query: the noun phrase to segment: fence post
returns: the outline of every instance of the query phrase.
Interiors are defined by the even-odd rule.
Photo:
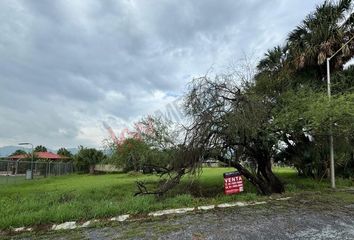
[[[34,177],[35,175],[36,172],[37,174],[37,161],[35,161],[33,173],[32,171],[32,178],[36,178]]]
[[[9,172],[10,164],[9,160],[8,162],[7,160],[6,174],[8,177],[9,173],[7,172]]]
[[[46,160],[45,163],[45,179],[47,177],[48,169],[48,160]]]
[[[21,160],[17,160],[16,163],[15,175],[19,174],[18,173],[18,169],[19,161]]]
[[[9,178],[8,171],[9,165],[9,161],[7,161],[6,172],[6,182],[8,185]]]

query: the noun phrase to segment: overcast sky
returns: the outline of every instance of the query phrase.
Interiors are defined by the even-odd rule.
[[[75,147],[79,145],[100,147],[108,134],[102,125],[103,121],[107,122],[117,134],[134,120],[160,109],[183,93],[186,85],[192,78],[205,74],[212,65],[214,73],[223,71],[231,63],[235,63],[245,55],[252,55],[254,59],[263,55],[266,50],[284,42],[288,33],[295,26],[322,1],[264,0],[237,1],[233,0],[127,0],[110,1],[76,0],[58,1],[52,0],[0,0],[0,146],[15,145],[19,142],[28,141],[36,145],[41,144],[51,148],[66,147]]]

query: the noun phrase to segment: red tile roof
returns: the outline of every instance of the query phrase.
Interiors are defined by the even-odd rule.
[[[51,152],[36,152],[34,153],[37,158],[44,159],[58,160],[59,159],[64,159],[68,158]],[[16,160],[26,158],[31,158],[31,155],[29,154],[21,154],[19,155],[9,156],[10,159]]]

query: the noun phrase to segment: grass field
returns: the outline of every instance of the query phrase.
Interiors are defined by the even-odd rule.
[[[2,185],[10,185],[17,184],[21,184],[27,181],[27,182],[29,181],[25,179],[25,175],[10,175],[6,176],[4,175],[0,175],[0,186],[1,188],[5,186]],[[45,177],[41,176],[34,176],[34,181],[39,180]]]
[[[0,175],[0,186],[6,184],[12,184],[23,183],[25,180],[25,176],[8,176]]]
[[[227,196],[223,195],[223,173],[235,169],[219,168],[205,168],[199,177],[186,176],[181,184],[163,198],[159,199],[151,195],[135,197],[131,196],[136,190],[135,184],[137,180],[144,181],[152,187],[158,179],[156,176],[121,174],[97,175],[93,176],[87,175],[71,175],[24,182],[13,185],[2,185],[0,191],[0,229],[33,225],[55,223],[73,220],[82,220],[108,217],[126,213],[135,214],[145,213],[161,209],[203,205],[204,204],[212,204],[237,200],[241,201],[258,200],[265,197],[257,196],[254,188],[249,183],[245,183],[245,192],[239,195]],[[329,182],[320,182],[309,179],[297,177],[295,171],[289,168],[280,168],[275,170],[285,183],[288,193],[310,190],[317,191],[329,188]],[[341,187],[354,185],[352,180],[338,180],[337,184]]]

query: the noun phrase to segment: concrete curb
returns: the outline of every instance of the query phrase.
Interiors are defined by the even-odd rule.
[[[236,202],[226,203],[214,205],[201,206],[190,208],[183,208],[162,210],[153,212],[147,214],[147,216],[153,217],[157,217],[166,215],[170,215],[183,214],[194,211],[206,211],[214,209],[219,208],[242,207],[266,204],[273,200],[269,201],[253,202]],[[55,231],[60,230],[70,230],[80,228],[86,228],[91,226],[95,223],[108,221],[103,219],[94,219],[85,222],[81,224],[74,221],[70,221],[59,224],[53,224],[49,229]],[[127,214],[109,218],[111,219],[107,220],[111,222],[115,221],[122,222],[129,221],[127,220],[133,221],[132,216]],[[13,231],[18,233],[23,232],[28,232],[33,231],[33,228],[19,227],[21,228],[13,228]],[[292,198],[290,197],[282,197],[284,198],[272,199],[278,201],[286,201]]]

